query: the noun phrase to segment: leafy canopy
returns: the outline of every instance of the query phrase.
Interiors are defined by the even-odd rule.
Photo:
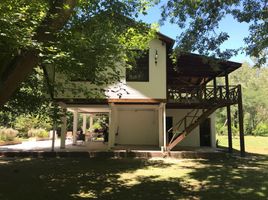
[[[118,0],[109,1],[103,0],[84,0],[74,1],[76,5],[67,22],[62,29],[57,32],[53,32],[47,29],[45,34],[54,36],[53,40],[44,41],[44,38],[36,37],[40,28],[48,16],[51,18],[56,17],[57,13],[53,15],[51,13],[51,6],[54,1],[36,0],[2,0],[0,6],[0,61],[1,65],[0,72],[1,81],[5,79],[5,76],[12,72],[12,64],[16,58],[22,51],[29,50],[38,50],[40,59],[40,65],[55,65],[57,69],[71,78],[79,76],[83,79],[91,78],[92,82],[99,84],[116,81],[120,78],[115,66],[119,63],[124,63],[128,59],[127,55],[131,55],[127,51],[134,48],[144,49],[149,41],[154,35],[152,30],[146,24],[139,22],[134,22],[135,17],[140,13],[144,13],[149,5],[150,7],[150,1],[136,0],[128,0],[124,1]],[[101,74],[109,69],[111,72],[108,77]],[[68,9],[68,3],[62,9]],[[48,27],[54,24],[46,24]]]
[[[179,35],[177,39],[178,44],[177,49],[184,51],[197,51],[201,54],[228,59],[233,55],[237,54],[238,50],[242,50],[249,56],[257,58],[257,66],[261,66],[267,62],[268,54],[268,5],[267,0],[168,0],[162,7],[162,22],[168,20],[172,23],[177,24],[183,33]],[[220,45],[229,38],[228,32],[218,31],[219,23],[226,15],[231,15],[236,20],[241,23],[249,23],[249,33],[248,37],[244,38],[246,46],[239,49],[228,49],[224,51],[220,51]]]

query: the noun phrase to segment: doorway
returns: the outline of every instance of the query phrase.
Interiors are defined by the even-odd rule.
[[[200,146],[204,146],[211,147],[211,120],[212,119],[208,118],[201,124],[200,125]]]
[[[167,138],[167,142],[168,144],[171,140],[173,135],[173,130],[171,130],[168,134],[168,130],[173,127],[173,117],[167,116],[166,119],[166,126]]]

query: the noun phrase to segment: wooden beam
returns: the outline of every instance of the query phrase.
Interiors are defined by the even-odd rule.
[[[226,106],[227,110],[226,109],[227,113],[227,119],[228,135],[228,145],[229,153],[232,153],[233,152],[232,141],[232,134],[231,119],[231,106],[229,105]],[[228,73],[225,74],[225,79],[226,91],[227,101],[229,98],[229,86]]]
[[[238,88],[238,109],[239,125],[239,129],[240,145],[240,151],[241,157],[244,157],[245,155],[245,150],[244,133],[244,129],[243,112],[243,107],[242,96],[242,92],[241,85],[239,85]]]
[[[217,82],[216,78],[217,77],[213,78],[213,83],[214,95],[215,100],[217,96]]]

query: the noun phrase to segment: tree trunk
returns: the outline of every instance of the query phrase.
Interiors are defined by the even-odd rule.
[[[32,69],[38,65],[39,59],[38,55],[40,51],[36,50],[32,50],[26,49],[28,50],[21,50],[21,54],[17,56],[10,62],[11,64],[7,67],[8,73],[5,73],[5,77],[1,77],[0,94],[0,107],[4,105],[20,85],[27,77],[31,73]],[[37,30],[34,39],[38,42],[46,43],[52,41],[56,40],[55,33],[58,31],[64,26],[70,17],[73,11],[75,6],[76,6],[77,0],[51,0],[51,6],[48,13],[46,17]]]

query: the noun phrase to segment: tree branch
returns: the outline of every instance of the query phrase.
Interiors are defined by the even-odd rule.
[[[32,69],[38,65],[39,59],[38,55],[40,51],[36,50],[30,50],[22,50],[20,55],[14,58],[10,63],[13,63],[7,68],[12,69],[7,75],[4,80],[0,86],[0,107],[5,104],[19,86],[27,77],[31,73]],[[53,1],[51,0],[51,6],[47,15],[44,20],[38,28],[34,37],[37,42],[42,42],[44,43],[56,40],[55,33],[57,32],[66,24],[74,10],[78,0],[59,0]]]

